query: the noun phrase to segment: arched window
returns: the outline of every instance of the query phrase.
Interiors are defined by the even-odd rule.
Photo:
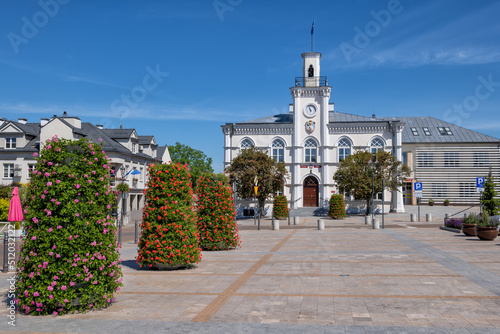
[[[305,143],[305,162],[317,162],[317,142],[312,139],[307,139]]]
[[[349,156],[351,155],[351,145],[350,141],[344,138],[340,140],[338,145],[339,147],[339,162],[345,159]]]
[[[284,162],[284,149],[285,145],[283,141],[279,139],[277,139],[272,142],[271,153],[273,160],[274,158],[276,162]]]
[[[375,153],[380,150],[382,150],[384,149],[384,145],[383,141],[379,138],[374,138],[371,142],[370,147],[370,151],[371,153]]]
[[[254,146],[253,142],[249,139],[245,139],[241,142],[240,147],[242,150],[247,149],[248,149]]]
[[[314,69],[312,64],[311,64],[308,69],[308,77],[314,77]]]

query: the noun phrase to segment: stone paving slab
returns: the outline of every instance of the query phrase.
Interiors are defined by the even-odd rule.
[[[426,228],[410,228],[404,227],[375,230],[365,227],[363,222],[319,231],[314,228],[316,218],[303,219],[303,227],[277,231],[265,230],[241,230],[242,248],[220,252],[203,252],[203,260],[194,268],[177,271],[152,271],[139,269],[135,263],[136,245],[127,241],[122,249],[124,285],[113,305],[104,310],[72,315],[37,317],[17,315],[16,328],[2,326],[0,331],[83,333],[306,333],[500,333],[500,241],[478,242],[433,227],[429,224]],[[0,318],[6,319],[6,310],[1,309]],[[0,280],[6,280],[8,274],[1,274]]]

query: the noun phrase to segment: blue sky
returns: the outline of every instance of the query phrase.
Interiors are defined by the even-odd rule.
[[[406,0],[396,1],[297,1],[219,0],[211,1],[43,0],[39,1],[5,0],[0,3],[0,116],[9,119],[26,118],[32,122],[66,111],[86,121],[112,128],[120,125],[120,114],[125,128],[135,128],[141,135],[154,135],[160,145],[180,142],[203,151],[214,160],[214,170],[222,171],[223,137],[220,126],[227,122],[238,122],[285,112],[292,101],[289,89],[297,76],[301,76],[301,53],[310,51],[311,23],[315,19],[314,50],[322,53],[321,74],[326,75],[333,88],[331,101],[338,111],[367,116],[431,116],[500,138],[500,19],[500,1],[415,1]]]

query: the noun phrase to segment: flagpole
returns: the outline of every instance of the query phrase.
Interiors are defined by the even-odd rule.
[[[314,27],[315,19],[313,19],[313,21],[311,31],[311,52],[313,52],[313,41]]]

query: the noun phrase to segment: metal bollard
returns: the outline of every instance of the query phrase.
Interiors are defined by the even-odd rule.
[[[371,216],[365,216],[365,225],[369,225],[370,220]]]
[[[449,219],[450,215],[451,214],[447,213],[445,215],[445,219]]]
[[[318,221],[317,219],[318,226],[318,230],[324,230],[325,226],[324,228],[324,221],[323,219],[319,219]]]
[[[8,238],[7,231],[5,231],[4,234],[4,248],[3,267],[3,273],[5,273],[9,271],[8,268]]]
[[[274,217],[272,221],[273,229],[274,230],[279,230],[279,221],[278,219],[274,219]]]
[[[432,221],[432,214],[431,213],[427,213],[426,216],[426,220],[427,222]]]
[[[414,214],[410,214],[410,220],[411,222],[415,222],[416,220],[415,216],[416,218],[416,215]]]
[[[288,215],[288,225],[290,225],[290,215]]]
[[[299,225],[299,217],[294,217],[294,225]]]
[[[373,229],[379,229],[380,227],[380,223],[378,218],[374,218],[372,222],[372,225]]]
[[[135,238],[134,243],[137,244],[138,244],[139,236],[139,225],[138,220],[135,220]]]
[[[467,213],[464,213],[464,219],[467,218]]]

